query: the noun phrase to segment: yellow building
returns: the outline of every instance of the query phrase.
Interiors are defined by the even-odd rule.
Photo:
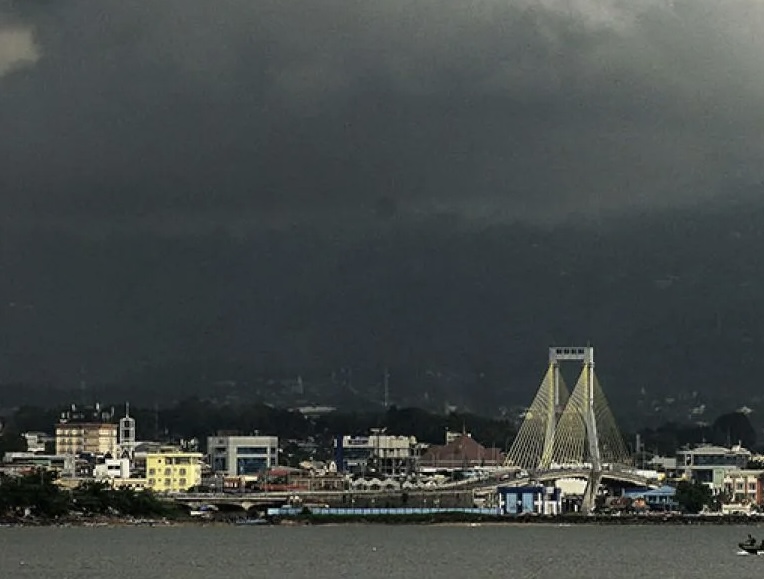
[[[156,492],[183,492],[201,483],[202,461],[203,454],[199,453],[172,451],[167,452],[151,453],[146,454],[146,487]]]
[[[60,422],[55,427],[55,446],[57,455],[76,455],[84,453],[89,453],[95,455],[103,455],[108,453],[115,457],[117,450],[117,425],[108,423],[84,422]]]

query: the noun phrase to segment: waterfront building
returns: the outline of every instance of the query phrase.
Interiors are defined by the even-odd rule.
[[[201,481],[203,455],[200,453],[184,452],[173,449],[165,449],[156,453],[148,453],[145,458],[146,464],[146,487],[156,492],[183,492],[193,487],[200,485]]]
[[[623,496],[631,499],[634,508],[639,509],[647,509],[655,511],[671,511],[679,509],[678,504],[675,499],[676,492],[676,488],[672,486],[666,485],[656,489],[647,488],[643,489],[628,489],[623,492]]]
[[[147,481],[143,478],[108,478],[98,481],[106,484],[113,489],[127,489],[135,491],[145,490]],[[78,488],[84,483],[93,481],[92,477],[71,477],[67,478],[60,478],[56,479],[55,483],[59,488],[71,491]]]
[[[751,457],[750,451],[737,445],[730,448],[708,445],[702,445],[692,449],[682,449],[677,452],[677,474],[684,479],[704,483],[715,493],[722,492],[724,485],[724,480],[729,472],[745,469]]]
[[[274,436],[240,436],[226,435],[209,437],[207,441],[207,447],[209,463],[213,472],[230,476],[255,475],[278,465],[279,438]]]
[[[747,506],[752,505],[761,506],[764,502],[764,470],[742,469],[727,472],[724,478],[723,485],[723,490],[725,497],[730,503]]]
[[[529,485],[527,486],[501,487],[497,489],[499,501],[499,513],[507,515],[539,514],[544,515],[556,515],[562,512],[562,494],[559,488],[539,485]]]
[[[335,440],[335,461],[338,471],[364,475],[368,473],[391,476],[406,475],[416,471],[417,466],[422,447],[414,436],[396,436],[386,434],[384,430],[372,429],[370,436],[338,436]]]

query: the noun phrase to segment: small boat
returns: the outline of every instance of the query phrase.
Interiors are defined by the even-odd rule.
[[[750,540],[743,542],[739,543],[738,545],[742,552],[741,554],[761,555],[764,554],[764,541],[758,543],[754,540]]]

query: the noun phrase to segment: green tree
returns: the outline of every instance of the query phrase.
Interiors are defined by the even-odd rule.
[[[22,515],[29,511],[32,515],[46,519],[52,519],[70,514],[72,511],[82,513],[88,516],[98,515],[131,516],[154,516],[173,517],[180,514],[181,509],[172,503],[160,499],[150,491],[135,491],[128,489],[113,489],[101,482],[87,481],[72,491],[61,490],[55,483],[55,474],[41,469],[20,477],[0,476],[0,515]]]
[[[0,479],[0,509],[4,513],[12,512],[17,513],[22,512],[28,509],[35,515],[48,518],[54,518],[67,514],[70,509],[70,497],[68,493],[60,489],[55,483],[55,475],[51,472],[39,469],[28,474],[17,477],[4,477]]]
[[[681,481],[678,485],[676,491],[675,499],[683,511],[690,513],[697,514],[706,506],[712,504],[712,493],[708,486],[697,481],[690,482],[688,481]]]
[[[74,509],[90,515],[97,514],[104,514],[108,512],[112,502],[112,493],[109,488],[105,483],[94,481],[85,481],[72,491],[71,496]]]

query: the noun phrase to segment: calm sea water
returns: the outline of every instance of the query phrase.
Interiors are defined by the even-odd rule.
[[[43,528],[0,528],[0,578],[129,578],[198,579],[262,577],[391,579],[395,577],[425,579],[512,577],[533,578],[743,578],[764,577],[764,556],[739,556],[735,545],[750,532],[764,539],[764,527],[701,526],[691,527],[667,526],[491,526],[345,526],[287,527]]]

